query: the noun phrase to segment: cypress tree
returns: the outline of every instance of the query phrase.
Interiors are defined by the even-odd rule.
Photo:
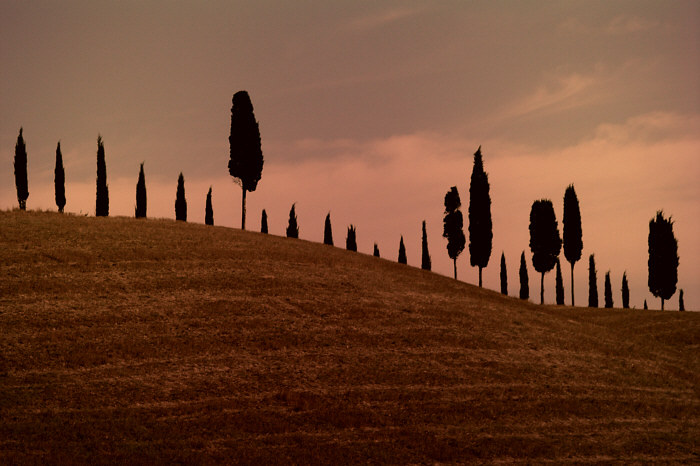
[[[607,271],[605,277],[604,292],[605,308],[612,308],[613,306],[612,288],[611,286],[610,271]]]
[[[534,201],[531,209],[529,231],[530,229],[530,248],[533,255],[532,260],[535,270],[541,273],[541,304],[544,304],[544,274],[553,269],[557,261],[561,248],[561,241],[555,214],[551,201],[546,199]]]
[[[356,235],[356,231],[355,226],[351,224],[348,228],[346,240],[346,249],[352,251],[357,251]]]
[[[57,145],[54,175],[55,193],[55,201],[59,212],[63,213],[66,202],[65,193],[65,175],[60,144],[60,140]]]
[[[184,177],[181,171],[178,180],[176,196],[175,207],[176,220],[183,221],[187,221],[187,205],[185,196]]]
[[[571,267],[571,288],[572,306],[575,306],[574,291],[574,266],[577,261],[580,260],[583,246],[582,239],[582,230],[579,203],[573,184],[567,187],[564,196],[563,231],[563,240],[564,254]]]
[[[564,291],[563,280],[561,270],[560,262],[561,261],[557,260],[556,265],[556,283],[555,287],[556,291],[556,305],[564,305]]]
[[[431,271],[431,258],[429,253],[428,246],[426,228],[426,224],[425,219],[422,223],[422,256],[421,269]]]
[[[246,193],[255,191],[262,174],[263,164],[263,156],[261,148],[261,141],[258,123],[255,118],[252,103],[247,91],[238,91],[232,96],[231,125],[229,140],[230,146],[230,159],[228,165],[230,175],[239,183],[242,189],[242,216],[241,229],[245,229],[246,205]]]
[[[448,256],[453,260],[454,278],[457,279],[457,258],[465,248],[466,240],[463,229],[463,216],[460,210],[461,202],[457,188],[454,185],[447,193],[444,200],[445,210],[443,235],[448,241],[447,246]]]
[[[214,225],[213,209],[212,204],[212,188],[211,185],[206,196],[205,213],[205,225]]]
[[[685,311],[683,289],[680,289],[679,296],[679,311]]]
[[[266,234],[268,234],[268,220],[267,216],[266,211],[265,209],[262,210],[261,223],[261,233]]]
[[[648,288],[654,296],[661,298],[661,310],[664,310],[664,302],[672,297],[676,290],[677,280],[677,271],[679,262],[677,242],[673,232],[673,222],[671,218],[665,219],[662,211],[658,211],[656,217],[649,222],[649,229],[648,244],[649,248],[648,271]]]
[[[109,197],[107,181],[106,167],[104,146],[101,136],[98,134],[97,166],[96,189],[96,216],[109,216]]]
[[[27,155],[25,142],[23,136],[23,129],[21,126],[15,147],[14,166],[14,171],[17,195],[20,210],[26,210],[26,201],[29,195],[28,188],[27,161]]]
[[[594,256],[592,253],[589,258],[589,290],[588,307],[594,308],[598,308],[598,300],[597,281]]]
[[[508,295],[507,275],[506,266],[506,262],[505,257],[503,251],[502,253],[500,265],[500,276],[501,294]]]
[[[479,266],[479,287],[482,287],[482,269],[488,265],[492,247],[492,226],[488,176],[484,171],[481,150],[481,145],[474,154],[474,163],[470,185],[470,201],[468,213],[469,219],[469,249],[471,266]]]
[[[144,167],[143,161],[140,165],[140,170],[136,187],[136,197],[135,218],[146,218],[147,214],[147,196],[145,180]]]
[[[332,233],[332,230],[330,217],[330,213],[329,211],[325,220],[324,231],[324,244],[332,246],[334,245]]]
[[[622,295],[622,300],[623,308],[628,309],[629,307],[629,290],[628,281],[626,275],[626,270],[623,274],[622,283],[622,287],[621,291]]]
[[[407,259],[406,252],[403,239],[403,236],[401,236],[399,248],[398,258],[398,262],[402,264],[407,264]]]
[[[293,204],[290,210],[288,224],[286,231],[286,236],[290,238],[299,238],[299,230],[297,221],[297,217],[295,211],[295,204]]]
[[[643,308],[644,310],[648,310],[648,307],[646,299],[644,301]]]
[[[378,246],[376,242],[374,244],[374,251],[373,253],[374,257],[380,257],[380,254]]]
[[[524,250],[521,255],[520,267],[519,270],[520,286],[519,295],[520,299],[526,300],[529,299],[529,281],[527,267],[524,254]]]

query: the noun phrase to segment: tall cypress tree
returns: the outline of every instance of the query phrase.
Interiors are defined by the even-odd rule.
[[[507,273],[506,266],[506,262],[505,257],[503,251],[502,253],[500,265],[500,276],[501,294],[508,295]]]
[[[374,251],[373,253],[374,257],[380,257],[380,254],[378,246],[376,242],[374,244]]]
[[[644,302],[643,307],[644,310],[648,310],[647,300],[645,298]]]
[[[529,231],[530,229],[530,247],[533,255],[532,260],[535,270],[541,273],[541,304],[544,304],[544,274],[553,269],[557,261],[561,248],[561,241],[552,202],[547,199],[534,201],[531,209]]]
[[[683,289],[680,289],[679,296],[679,311],[685,311],[684,300],[684,296]]]
[[[431,271],[431,258],[429,253],[428,246],[426,228],[426,224],[425,219],[422,223],[422,256],[421,269]]]
[[[605,276],[604,291],[605,308],[613,308],[612,286],[611,287],[610,271],[608,271]]]
[[[491,253],[493,232],[492,232],[490,189],[487,175],[484,170],[481,149],[481,145],[474,154],[474,164],[470,184],[470,201],[468,214],[469,218],[469,249],[471,266],[479,266],[479,287],[482,287],[482,269],[488,265]]]
[[[332,229],[330,217],[330,213],[329,211],[325,220],[324,229],[324,244],[332,246],[334,245],[332,233]]]
[[[245,230],[246,204],[246,193],[255,191],[262,174],[263,164],[263,156],[261,148],[261,141],[258,123],[255,118],[252,103],[247,91],[238,91],[232,96],[231,125],[229,140],[230,146],[230,159],[228,165],[230,175],[235,178],[242,188],[242,217],[241,228]]]
[[[212,204],[212,188],[211,185],[206,196],[205,213],[205,225],[214,225],[213,209]]]
[[[664,302],[672,297],[676,290],[678,274],[677,273],[679,261],[677,242],[673,232],[673,222],[671,218],[665,219],[662,211],[658,211],[656,217],[650,220],[648,242],[649,249],[648,270],[648,283],[649,289],[654,296],[661,298],[661,310],[664,310]]]
[[[582,230],[579,203],[573,184],[567,187],[564,196],[563,231],[563,240],[564,254],[567,260],[571,265],[571,290],[572,306],[575,306],[574,291],[574,266],[577,261],[580,260],[583,246],[582,239]]]
[[[107,181],[106,167],[104,146],[101,136],[98,134],[97,166],[96,189],[96,216],[109,216],[109,197]]]
[[[623,308],[628,309],[629,307],[629,290],[628,281],[626,275],[626,270],[623,274],[621,291]]]
[[[187,204],[185,196],[184,177],[181,171],[178,180],[176,196],[175,207],[176,220],[183,221],[187,221]]]
[[[60,144],[60,140],[57,145],[54,175],[55,193],[55,201],[59,212],[63,213],[66,202],[65,193],[65,175]]]
[[[595,265],[595,261],[594,254],[591,254],[589,258],[589,290],[588,307],[594,308],[598,307],[597,275]]]
[[[403,239],[403,236],[401,236],[399,248],[398,258],[398,262],[402,264],[407,264],[407,259],[406,252]]]
[[[23,129],[21,126],[15,147],[14,166],[14,171],[17,195],[20,210],[26,210],[26,201],[29,195],[28,188],[27,163],[27,155],[25,142],[23,136]]]
[[[299,231],[296,213],[295,212],[295,204],[293,204],[290,210],[288,224],[286,231],[286,236],[290,238],[299,238]]]
[[[443,237],[448,240],[447,246],[448,256],[453,260],[454,278],[457,279],[457,258],[465,248],[466,240],[463,229],[463,216],[460,210],[461,202],[457,187],[453,186],[445,195],[444,206],[445,204]]]
[[[136,197],[135,218],[146,218],[147,214],[147,194],[145,181],[144,166],[143,161],[140,165],[140,170],[136,187]]]
[[[268,219],[265,208],[262,210],[261,221],[261,233],[266,234],[268,234]]]
[[[564,305],[564,290],[562,274],[561,269],[560,262],[557,258],[556,265],[556,283],[555,287],[556,291],[556,305]]]
[[[346,240],[346,249],[352,251],[357,251],[356,235],[356,231],[355,226],[351,224],[348,228]]]
[[[525,258],[523,250],[521,255],[520,266],[519,270],[520,286],[519,295],[520,299],[526,300],[529,299],[529,281],[527,267]]]

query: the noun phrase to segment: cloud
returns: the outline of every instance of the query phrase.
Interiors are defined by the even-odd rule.
[[[656,21],[644,19],[638,16],[620,15],[611,20],[607,25],[605,30],[608,34],[617,35],[645,32],[656,28],[660,24]]]
[[[424,8],[412,7],[397,7],[376,12],[357,18],[350,20],[346,25],[346,29],[353,31],[365,31],[380,28],[404,19],[415,16],[424,11]]]

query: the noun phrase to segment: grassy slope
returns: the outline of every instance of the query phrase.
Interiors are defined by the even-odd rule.
[[[697,440],[700,436],[700,313],[574,309],[532,305],[438,275],[337,248],[249,232],[168,221],[75,217],[48,213],[0,211],[0,463],[11,461],[227,461],[277,463],[337,462],[572,461],[645,460],[700,461]]]

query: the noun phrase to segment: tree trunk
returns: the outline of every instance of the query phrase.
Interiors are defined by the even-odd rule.
[[[246,192],[245,188],[242,188],[242,217],[241,230],[245,230],[246,207]]]
[[[454,277],[456,281],[457,279],[457,271],[456,258],[453,259],[454,273]]]
[[[542,272],[541,275],[541,295],[540,293],[541,299],[541,303],[539,304],[544,304],[544,272]]]
[[[663,312],[664,308],[664,298],[661,298],[661,309]]]
[[[479,286],[481,289],[482,285],[482,268],[483,267],[479,266]]]
[[[574,293],[574,262],[572,262],[571,265],[571,287],[572,303],[572,307],[575,306]]]

